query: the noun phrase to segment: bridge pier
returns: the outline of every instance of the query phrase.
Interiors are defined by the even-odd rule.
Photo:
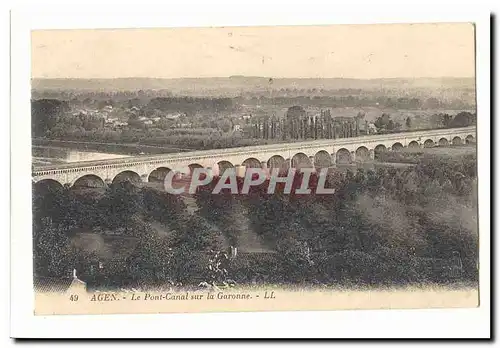
[[[211,167],[207,167],[205,168],[207,173],[207,174],[209,177],[213,177],[214,173],[213,175],[213,168]]]
[[[245,177],[246,170],[246,166],[242,165],[235,165],[235,168],[236,176],[241,178]]]
[[[311,165],[311,168],[313,172],[316,172],[315,161],[315,157],[313,156],[309,156],[309,160]]]
[[[266,174],[266,178],[269,179],[270,177],[270,171],[267,164],[267,161],[262,161],[261,164],[261,168],[265,173]]]

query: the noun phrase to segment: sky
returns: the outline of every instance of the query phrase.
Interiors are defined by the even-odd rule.
[[[193,28],[90,30],[45,30],[32,32],[32,78],[102,78],[135,77],[171,78],[194,77],[222,77],[234,75],[300,78],[384,78],[403,77],[407,78],[430,77],[474,77],[474,26],[469,23],[401,24],[251,27]]]

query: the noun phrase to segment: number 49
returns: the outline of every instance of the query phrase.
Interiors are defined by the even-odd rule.
[[[70,295],[70,301],[78,301],[78,295]]]

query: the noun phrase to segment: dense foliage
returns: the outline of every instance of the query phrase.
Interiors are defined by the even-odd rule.
[[[333,195],[315,194],[317,178],[312,176],[309,187],[313,190],[311,195],[282,194],[283,185],[273,194],[267,194],[268,181],[251,189],[248,195],[232,195],[226,188],[218,195],[210,194],[218,179],[201,189],[191,198],[170,195],[151,187],[137,187],[129,183],[114,184],[104,189],[64,189],[55,185],[35,185],[34,190],[34,253],[35,271],[38,276],[66,277],[74,267],[88,282],[105,286],[172,284],[197,285],[201,282],[232,280],[239,284],[262,282],[285,284],[318,284],[371,285],[464,281],[477,281],[478,238],[477,221],[477,183],[475,154],[448,157],[420,154],[418,165],[401,168],[384,168],[331,173],[326,184],[336,190]],[[227,251],[230,246],[236,247],[237,253],[228,258],[227,265],[221,270],[214,268],[214,253]],[[197,213],[189,214],[186,204],[197,204]],[[296,174],[294,188],[301,183],[300,174]]]

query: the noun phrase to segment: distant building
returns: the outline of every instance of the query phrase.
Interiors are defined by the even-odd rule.
[[[113,123],[113,126],[120,128],[122,127],[126,127],[128,126],[128,122],[123,122],[117,121]]]
[[[88,115],[88,111],[86,110],[80,109],[73,113],[73,116],[86,115],[84,116]]]
[[[173,120],[177,119],[183,115],[180,113],[174,113],[172,114],[167,114],[165,117],[168,119]]]

